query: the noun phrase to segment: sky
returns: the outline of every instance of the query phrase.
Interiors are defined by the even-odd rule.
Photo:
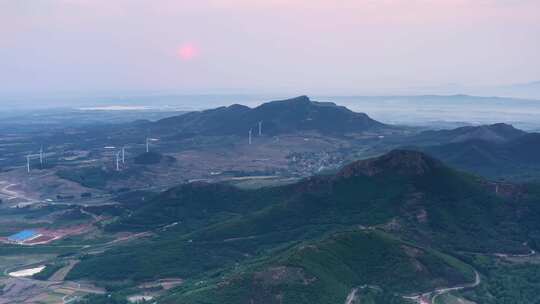
[[[398,88],[453,85],[479,86],[520,83],[540,80],[540,0],[175,0],[0,0],[0,94],[51,94],[57,92],[83,92],[168,91],[192,93],[223,92],[257,92],[290,91],[318,94],[354,93],[374,88]]]

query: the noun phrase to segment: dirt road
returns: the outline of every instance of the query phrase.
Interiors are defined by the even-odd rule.
[[[356,294],[358,290],[357,288],[353,288],[349,294],[348,295],[346,299],[345,304],[352,304],[355,299],[356,299]]]
[[[475,282],[468,284],[460,285],[453,287],[439,288],[432,291],[413,296],[403,296],[403,298],[414,301],[419,304],[431,304],[435,303],[436,298],[441,295],[452,291],[456,291],[466,289],[477,287],[481,282],[481,278],[479,273],[475,269]]]

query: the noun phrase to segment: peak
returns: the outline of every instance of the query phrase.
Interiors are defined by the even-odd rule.
[[[311,101],[309,97],[305,95],[304,95],[296,97],[282,100],[280,100],[269,102],[269,104],[293,104],[291,103],[300,104],[306,104],[311,103]]]
[[[388,173],[404,175],[423,175],[428,173],[439,167],[443,167],[442,163],[422,152],[409,150],[394,150],[379,157],[357,161],[344,167],[338,174],[338,176],[345,177],[361,175],[373,176],[385,173]]]
[[[226,108],[226,109],[231,110],[247,110],[251,109],[247,106],[239,104],[233,104],[227,107]]]
[[[308,96],[304,95],[296,97],[282,100],[278,100],[265,103],[258,107],[265,108],[270,107],[274,108],[281,107],[300,107],[304,108],[311,107],[331,107],[335,108],[346,109],[345,107],[339,106],[332,102],[323,102],[315,101],[311,100]]]
[[[504,128],[511,129],[515,129],[515,127],[513,125],[504,123],[497,123],[489,125],[489,127],[498,128]]]
[[[289,99],[289,101],[296,102],[311,102],[311,101],[309,97],[305,95],[303,95]]]
[[[519,133],[525,133],[525,132],[521,130],[514,127],[513,125],[504,123],[496,123],[488,126],[489,129],[499,132],[504,132],[504,131],[508,132]]]
[[[263,109],[272,109],[276,110],[279,109],[283,110],[285,108],[306,108],[312,106],[316,104],[316,102],[311,101],[308,96],[302,95],[304,96],[300,96],[292,98],[280,100],[271,101],[266,103],[264,103],[256,108]]]
[[[527,133],[526,132],[522,130],[515,128],[513,125],[504,123],[498,123],[487,126],[487,129],[491,130],[492,132],[496,132],[497,135],[501,136],[506,139],[510,139],[518,137],[523,135]]]

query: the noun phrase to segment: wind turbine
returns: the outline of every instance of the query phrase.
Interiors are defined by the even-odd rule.
[[[117,151],[116,154],[116,171],[120,171],[119,164],[120,151]]]
[[[117,148],[114,146],[106,146],[103,148],[107,151],[115,150]],[[107,153],[106,156],[107,156],[111,155]],[[117,166],[118,168],[118,163]],[[118,159],[117,160],[118,162]]]
[[[249,145],[251,145],[252,141],[252,129],[250,129],[248,135],[249,133]]]
[[[27,169],[27,173],[30,173],[30,159],[31,155],[30,154],[26,156],[27,163],[26,165]]]
[[[122,154],[122,164],[125,164],[125,146],[123,146],[121,150]]]
[[[39,153],[40,164],[42,167],[43,163],[43,146],[41,145]]]
[[[158,139],[152,138],[147,137],[146,140],[146,153],[149,153],[150,149],[149,151],[149,142],[152,141],[158,141]]]
[[[258,122],[259,134],[257,135],[262,136],[262,121],[260,121]]]

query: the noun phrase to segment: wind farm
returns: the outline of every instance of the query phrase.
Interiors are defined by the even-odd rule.
[[[39,1],[0,1],[0,168],[0,304],[540,304],[540,46],[540,0],[501,1],[380,1],[234,0],[167,1],[43,0]]]
[[[354,239],[353,246],[382,246],[397,256],[424,255],[434,253],[387,237],[395,234],[397,225],[390,217],[373,224],[365,221],[361,214],[380,214],[386,216],[389,209],[378,209],[379,204],[385,205],[394,191],[404,191],[405,204],[395,216],[404,222],[413,217],[412,225],[424,233],[433,233],[423,225],[435,211],[419,204],[437,204],[435,200],[413,191],[411,183],[429,193],[433,186],[422,179],[423,174],[434,172],[443,176],[429,180],[451,180],[470,190],[460,174],[439,171],[442,165],[421,152],[394,150],[413,145],[444,157],[458,147],[467,146],[480,140],[489,142],[485,147],[494,157],[505,156],[514,145],[531,146],[537,139],[535,134],[504,124],[459,127],[446,130],[434,130],[382,123],[365,114],[348,110],[336,104],[318,102],[301,95],[296,98],[269,102],[253,108],[234,106],[175,115],[158,120],[105,126],[66,126],[60,131],[50,131],[45,137],[41,129],[30,130],[15,137],[6,137],[0,179],[0,245],[7,253],[0,256],[0,269],[5,273],[0,282],[14,287],[8,296],[11,300],[47,298],[63,300],[102,299],[103,293],[121,280],[120,274],[137,274],[131,283],[111,294],[124,300],[145,297],[149,299],[188,298],[182,291],[152,288],[147,286],[183,286],[192,292],[204,292],[184,278],[197,275],[172,267],[170,275],[162,275],[167,269],[143,270],[132,263],[132,269],[113,272],[103,268],[102,260],[127,255],[136,260],[157,258],[188,262],[189,272],[197,269],[190,256],[180,256],[176,250],[200,250],[219,259],[219,264],[208,267],[230,271],[223,280],[229,280],[229,275],[240,275],[229,258],[218,253],[230,251],[242,263],[249,263],[257,248],[285,249],[287,240],[307,240],[306,227],[316,227],[312,232],[319,247]],[[383,294],[398,295],[395,301],[423,301],[447,299],[450,291],[461,291],[463,286],[471,286],[476,265],[452,261],[451,266],[442,266],[448,273],[436,279],[446,282],[445,289],[424,282],[426,291],[417,296],[414,289],[397,289],[376,285],[369,288],[353,287],[343,292],[327,291],[339,299],[352,301],[369,290],[376,298]],[[504,199],[523,203],[532,188],[487,175],[474,183],[485,201]],[[534,259],[536,251],[525,241],[517,243],[502,229],[500,242],[507,250],[497,253],[497,258]],[[303,234],[299,237],[274,227],[276,232],[235,232],[236,218],[252,229],[267,229],[250,222],[261,216],[258,220],[279,225],[294,225]],[[298,213],[297,208],[316,215],[320,210],[345,224],[326,224],[325,217],[315,220],[322,224],[314,225]],[[265,260],[253,275],[259,276],[261,272],[283,272],[289,280],[297,276],[296,270],[284,269]],[[514,167],[498,167],[509,181],[518,177],[513,173],[531,157],[514,152]],[[374,195],[377,203],[365,211],[357,211],[349,199],[353,197],[364,199],[365,195]],[[445,265],[450,256],[438,261],[442,253],[437,253],[421,266]],[[215,297],[212,286],[224,286],[203,271],[210,297]],[[345,204],[346,215],[341,215],[341,209],[327,211],[325,201]],[[146,241],[160,249],[148,256],[141,247]],[[282,251],[279,257],[309,250],[309,246]],[[224,236],[213,230],[213,223],[228,227]],[[264,238],[267,233],[276,233],[278,245]],[[231,292],[242,294],[244,288],[226,284]],[[180,249],[168,250],[167,237],[171,239]],[[24,285],[31,283],[37,292],[25,291]],[[351,215],[362,225],[351,224],[347,220]],[[322,239],[324,231],[331,231],[330,240]],[[286,214],[275,217],[269,210],[277,210]],[[535,174],[534,165],[529,165],[529,178]],[[288,224],[279,222],[287,218],[296,219]],[[430,277],[418,269],[419,278]],[[488,256],[496,251],[486,242],[489,249]],[[422,241],[406,235],[415,244]],[[459,203],[467,199],[447,198]],[[290,119],[288,114],[293,110],[298,112]],[[215,244],[201,250],[201,244]],[[469,241],[455,246],[471,246]],[[94,270],[106,276],[95,277]],[[309,209],[312,203],[318,206],[316,210]],[[305,197],[314,197],[308,205]],[[408,258],[398,261],[407,265]],[[363,191],[351,196],[350,191]],[[382,189],[370,194],[370,189]],[[439,248],[439,243],[427,245]],[[477,208],[491,208],[489,204]],[[454,220],[461,225],[461,217]],[[225,123],[216,125],[216,119]],[[456,241],[465,241],[461,235]]]

